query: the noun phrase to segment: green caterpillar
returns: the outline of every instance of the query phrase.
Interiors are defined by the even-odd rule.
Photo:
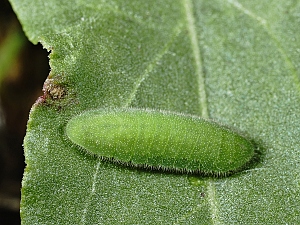
[[[129,108],[125,109],[101,109],[86,111],[70,119],[66,127],[66,134],[72,142],[86,150],[88,153],[123,164],[154,169],[187,173],[201,173],[211,175],[225,175],[239,170],[253,158],[255,148],[251,141],[231,130],[214,122],[210,121],[194,116],[162,111]]]

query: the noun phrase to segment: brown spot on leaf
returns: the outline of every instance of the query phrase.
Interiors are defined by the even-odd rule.
[[[63,98],[66,93],[64,88],[58,84],[57,85],[54,81],[54,79],[48,78],[45,82],[43,88],[44,96],[43,96],[45,100],[48,96],[49,97],[55,100]]]

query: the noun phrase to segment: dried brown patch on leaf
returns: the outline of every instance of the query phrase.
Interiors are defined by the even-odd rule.
[[[43,88],[44,96],[45,98],[49,97],[55,100],[56,99],[60,99],[64,97],[66,93],[65,89],[60,85],[56,83],[55,83],[54,79],[50,78],[47,78],[45,82]]]

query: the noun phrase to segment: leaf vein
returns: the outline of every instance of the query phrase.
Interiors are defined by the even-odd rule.
[[[83,210],[83,214],[81,220],[81,224],[85,224],[86,222],[86,215],[88,211],[88,208],[91,202],[92,197],[94,194],[96,190],[96,186],[98,173],[100,165],[100,161],[99,161],[96,166],[96,168],[95,172],[93,176],[93,180],[90,194],[87,199],[85,205],[85,206]]]
[[[138,90],[142,83],[146,80],[149,75],[153,70],[157,64],[157,63],[168,51],[171,46],[174,42],[178,36],[182,31],[182,27],[183,27],[182,23],[179,23],[177,27],[174,29],[174,33],[170,39],[170,41],[166,43],[162,49],[154,58],[148,65],[144,72],[135,83],[133,90],[129,96],[128,100],[125,102],[124,107],[128,107],[134,99]]]
[[[192,2],[189,0],[185,0],[184,5],[186,13],[187,24],[191,41],[192,48],[193,50],[193,54],[195,61],[196,70],[196,74],[198,78],[199,94],[199,99],[202,110],[201,111],[201,116],[204,118],[209,118],[207,103],[207,98],[205,88],[205,79],[203,71],[203,67],[201,59],[201,54],[199,44],[197,39],[197,35],[195,21],[194,15],[192,11]]]

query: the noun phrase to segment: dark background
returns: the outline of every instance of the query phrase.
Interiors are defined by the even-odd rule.
[[[9,63],[9,67],[0,80],[0,224],[5,225],[9,224],[11,225],[20,224],[20,215],[19,208],[21,192],[21,182],[25,166],[23,149],[22,145],[26,130],[26,125],[30,109],[35,100],[42,94],[42,89],[43,83],[50,71],[48,59],[48,52],[40,45],[34,45],[29,42],[25,36],[15,14],[12,9],[8,0],[0,0],[0,54],[7,40],[14,34],[18,33],[23,40],[22,45]]]

